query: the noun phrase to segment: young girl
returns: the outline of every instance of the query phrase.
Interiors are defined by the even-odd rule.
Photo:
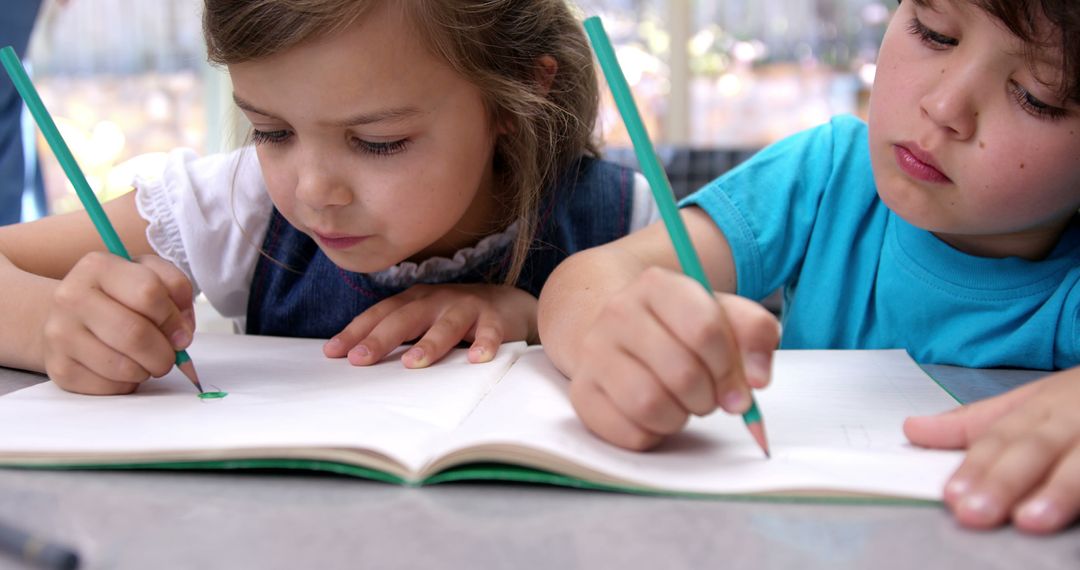
[[[84,212],[0,229],[0,364],[47,372],[63,389],[90,394],[130,393],[145,379],[167,373],[177,350],[192,342],[192,295],[200,290],[225,317],[246,317],[247,333],[329,338],[324,352],[362,366],[377,361],[404,341],[422,337],[402,358],[407,367],[428,366],[463,339],[471,341],[470,360],[488,361],[503,340],[535,339],[535,296],[555,265],[569,253],[617,238],[655,218],[647,186],[626,169],[596,160],[590,138],[599,101],[586,37],[562,0],[514,0],[465,2],[368,0],[205,0],[204,26],[210,59],[230,70],[236,103],[253,125],[254,150],[199,159],[188,151],[174,151],[162,173],[137,179],[135,191],[104,206],[136,263],[108,255]]]
[[[690,414],[746,411],[751,389],[767,385],[773,348],[858,348],[904,347],[920,362],[979,367],[1064,368],[1080,364],[1080,107],[1080,5],[1073,0],[1021,0],[1005,3],[976,0],[911,0],[901,3],[882,42],[868,125],[846,116],[778,143],[684,201],[683,215],[720,302],[678,272],[677,258],[659,224],[605,246],[570,257],[553,275],[540,296],[540,338],[554,362],[572,379],[571,400],[584,423],[602,438],[626,448],[644,449],[681,430]],[[987,527],[1012,518],[1024,530],[1045,531],[1063,528],[1080,513],[1080,386],[1057,379],[1008,396],[964,417],[912,419],[907,427],[913,442],[933,446],[966,445],[985,431],[946,490],[946,500],[964,525]],[[783,336],[775,320],[753,301],[784,286]],[[987,417],[1020,407],[989,430]]]

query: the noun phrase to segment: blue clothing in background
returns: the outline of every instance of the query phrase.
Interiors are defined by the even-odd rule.
[[[275,208],[262,247],[263,254],[257,263],[250,291],[246,324],[246,333],[280,336],[328,338],[338,333],[357,316],[376,303],[406,290],[411,284],[386,284],[367,274],[346,271],[333,264],[310,237],[294,228]],[[538,213],[538,229],[517,285],[535,296],[557,264],[573,253],[620,238],[629,232],[633,200],[634,174],[629,168],[584,157],[556,184],[543,195]],[[510,258],[510,244],[487,252],[487,256],[458,275],[440,276],[438,283],[502,283]]]
[[[731,245],[737,273],[737,293],[759,300],[780,286],[784,288],[782,348],[876,349],[905,348],[918,362],[978,367],[1066,368],[1080,364],[1080,221],[1076,217],[1046,260],[994,259],[966,255],[897,216],[878,198],[871,169],[866,124],[854,117],[839,117],[826,124],[778,142],[681,202],[683,206],[698,205],[713,218]]]
[[[4,74],[0,74],[0,149],[0,226],[19,222],[21,218],[23,193],[28,181],[33,185],[35,197],[43,210],[44,196],[40,173],[36,160],[27,168],[23,148],[21,122],[22,101],[9,78]],[[41,0],[6,0],[0,14],[0,47],[11,45],[21,60],[25,55],[33,26],[39,11]]]

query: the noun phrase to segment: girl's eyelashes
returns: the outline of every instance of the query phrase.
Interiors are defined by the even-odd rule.
[[[287,141],[292,135],[291,131],[286,130],[264,131],[253,129],[252,132],[252,140],[255,145],[268,144],[281,144]]]
[[[925,26],[917,17],[913,17],[908,25],[908,31],[913,35],[919,38],[922,43],[931,49],[940,50],[955,46],[959,43],[956,39],[939,33]]]
[[[409,139],[401,139],[393,141],[379,142],[368,141],[357,138],[351,139],[353,146],[362,152],[369,153],[375,155],[387,156],[396,154],[405,150],[409,143]]]
[[[351,146],[361,152],[381,156],[387,156],[396,154],[405,150],[409,143],[409,139],[381,142],[369,141],[354,137],[350,139]],[[274,145],[284,144],[292,138],[293,132],[285,129],[270,131],[252,129],[252,140],[255,145],[269,144]]]
[[[1011,81],[1009,84],[1009,89],[1014,98],[1023,110],[1038,118],[1053,121],[1063,118],[1068,112],[1064,109],[1046,104],[1036,98],[1027,90],[1017,82]]]

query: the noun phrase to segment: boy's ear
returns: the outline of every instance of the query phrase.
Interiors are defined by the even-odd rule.
[[[555,58],[549,55],[543,55],[537,59],[537,64],[534,73],[537,84],[540,88],[540,95],[546,96],[551,88],[558,70],[558,63]]]

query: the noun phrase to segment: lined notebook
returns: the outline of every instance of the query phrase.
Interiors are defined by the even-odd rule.
[[[491,363],[469,364],[462,349],[428,369],[406,370],[394,355],[371,367],[353,367],[346,360],[324,358],[320,340],[200,333],[188,351],[197,366],[204,388],[229,392],[224,399],[202,401],[178,371],[146,383],[134,395],[88,396],[66,393],[50,381],[0,396],[0,465],[38,468],[271,469],[319,470],[413,485],[468,479],[514,480],[637,492],[714,495],[856,496],[940,501],[943,484],[963,459],[962,452],[920,449],[908,443],[900,430],[905,416],[938,413],[958,404],[902,351],[778,351],[772,386],[755,394],[770,437],[772,459],[765,459],[738,417],[720,413],[692,419],[684,431],[650,452],[631,452],[611,446],[589,433],[575,416],[568,399],[568,380],[555,369],[540,347],[506,343]]]

